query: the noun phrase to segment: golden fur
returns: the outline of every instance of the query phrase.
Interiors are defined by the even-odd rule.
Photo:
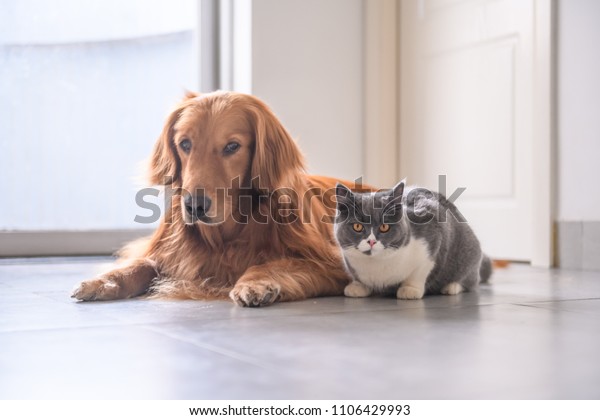
[[[278,300],[289,301],[318,296],[341,295],[348,281],[333,236],[331,223],[327,219],[336,211],[333,196],[337,179],[311,176],[305,173],[302,155],[287,131],[267,106],[253,96],[227,92],[217,92],[206,95],[189,94],[170,115],[153,151],[150,167],[150,179],[153,184],[172,184],[173,198],[158,229],[149,239],[135,242],[124,249],[120,267],[96,279],[83,281],[72,295],[79,300],[101,300],[127,298],[143,294],[150,290],[156,296],[179,298],[206,299],[230,297],[241,306],[263,306]],[[207,215],[216,224],[192,223],[185,220],[182,205],[183,194],[200,188],[214,202]],[[241,148],[231,156],[224,156],[221,150],[233,137]],[[177,147],[183,138],[191,140],[192,148],[188,155]],[[244,215],[252,215],[245,224],[238,222]]]

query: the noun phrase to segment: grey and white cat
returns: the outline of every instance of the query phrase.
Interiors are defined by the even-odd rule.
[[[456,207],[442,195],[420,188],[408,187],[403,180],[391,190],[372,193],[354,193],[344,185],[338,184],[336,188],[338,210],[334,226],[335,236],[341,248],[347,269],[354,279],[345,289],[345,295],[352,297],[365,297],[374,293],[386,293],[395,292],[398,299],[420,299],[426,294],[441,294],[453,295],[474,289],[480,282],[487,282],[491,274],[492,268],[490,259],[482,253],[479,241]]]

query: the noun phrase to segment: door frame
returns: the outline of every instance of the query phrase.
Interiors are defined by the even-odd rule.
[[[383,187],[391,187],[398,181],[399,151],[399,127],[398,120],[400,99],[399,94],[399,35],[399,18],[400,0],[365,0],[363,4],[364,46],[364,69],[364,85],[363,89],[364,101],[363,170],[366,183]]]
[[[364,140],[370,145],[364,148],[364,173],[366,181],[378,185],[387,186],[402,177],[400,165],[400,75],[403,69],[400,57],[400,34],[401,0],[364,1],[364,34],[365,78],[364,85],[365,109],[364,113],[365,125]],[[555,202],[556,106],[555,86],[556,64],[556,0],[532,0],[534,4],[534,45],[533,68],[534,74],[533,97],[533,149],[531,166],[535,183],[532,193],[532,266],[552,267],[554,259],[554,232]]]
[[[554,262],[554,251],[555,237],[554,233],[556,179],[556,111],[556,9],[556,0],[534,0],[535,25],[534,40],[534,71],[533,116],[534,120],[533,131],[533,151],[532,161],[533,179],[537,181],[532,191],[533,209],[532,226],[533,230],[532,265],[540,267],[551,267]]]

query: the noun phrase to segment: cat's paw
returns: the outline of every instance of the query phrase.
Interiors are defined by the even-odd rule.
[[[464,289],[462,285],[457,282],[453,282],[448,284],[441,289],[441,293],[445,295],[456,295],[461,293]]]
[[[371,289],[370,289],[361,283],[355,281],[351,283],[345,287],[344,292],[345,296],[350,297],[368,297],[371,293]]]
[[[407,300],[417,300],[422,298],[424,294],[424,290],[422,289],[406,285],[408,286],[403,286],[398,289],[396,294],[398,299]]]
[[[255,307],[266,306],[271,304],[280,298],[281,288],[279,284],[269,280],[255,280],[257,281],[239,283],[234,286],[229,295],[232,300],[238,305],[244,307]]]

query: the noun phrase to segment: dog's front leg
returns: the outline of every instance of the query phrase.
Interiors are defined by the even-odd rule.
[[[305,299],[311,297],[339,295],[343,294],[344,287],[348,284],[349,279],[342,266],[319,264],[308,260],[298,259],[282,259],[251,267],[241,276],[230,293],[231,299],[240,306],[256,307],[268,305],[276,301],[289,301]]]
[[[157,270],[154,263],[147,259],[140,259],[128,263],[124,266],[108,272],[96,278],[84,281],[77,285],[73,292],[71,297],[83,301],[106,300],[124,299],[133,297],[146,293],[153,279],[158,276]]]

